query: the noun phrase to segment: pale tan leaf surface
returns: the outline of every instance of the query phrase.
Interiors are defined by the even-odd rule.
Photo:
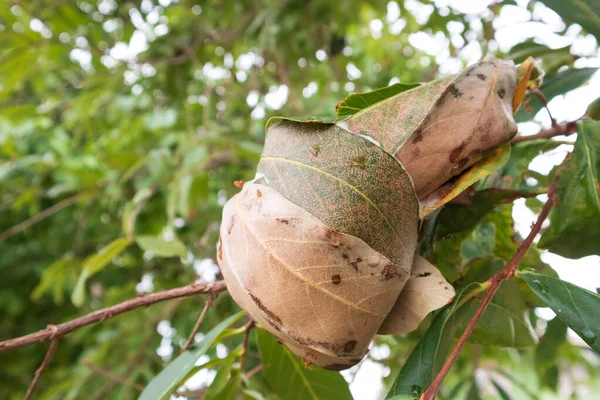
[[[414,260],[411,275],[400,294],[394,306],[378,331],[379,334],[401,334],[410,332],[416,329],[428,314],[450,303],[453,299],[455,295],[454,288],[444,278],[438,269],[424,258],[420,256],[416,256]]]
[[[225,205],[218,249],[218,261],[232,296],[256,321],[280,339],[298,355],[309,361],[334,369],[346,368],[360,361],[381,324],[394,304],[410,272],[393,263],[358,238],[336,232],[268,186],[246,182],[242,191]]]
[[[440,79],[404,92],[377,103],[355,114],[349,119],[338,123],[338,125],[357,134],[362,134],[370,137],[380,144],[383,149],[393,154],[397,149],[412,133],[422,122],[441,94],[454,78],[453,76]]]
[[[461,73],[446,89],[422,123],[403,144],[395,154],[412,178],[418,197],[422,199],[446,182],[482,159],[515,135],[518,129],[512,115],[512,103],[516,82],[516,71],[513,62],[491,58],[472,66]]]

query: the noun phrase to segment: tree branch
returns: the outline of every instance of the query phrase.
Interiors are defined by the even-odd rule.
[[[520,135],[513,138],[510,142],[513,145],[525,141],[533,140],[538,139],[548,139],[557,136],[565,135],[569,135],[575,132],[577,128],[577,125],[575,121],[561,124],[557,124],[546,130],[541,131],[538,133],[533,135],[523,136]]]
[[[56,213],[73,204],[79,200],[82,196],[81,194],[77,194],[63,200],[56,204],[36,214],[30,218],[18,224],[13,226],[7,230],[0,234],[0,242],[1,242],[20,232],[25,230],[36,223]]]
[[[67,322],[57,325],[49,325],[47,328],[28,335],[0,342],[0,352],[15,348],[21,347],[63,336],[77,329],[90,324],[108,319],[115,316],[141,307],[145,307],[162,301],[200,294],[208,294],[217,293],[226,290],[226,285],[224,281],[218,281],[211,283],[196,283],[186,286],[141,296],[109,307],[104,308]]]
[[[217,296],[218,296],[218,292],[214,293],[211,293],[210,297],[208,298],[202,311],[186,342],[182,348],[181,353],[185,352],[192,345],[195,336],[205,317],[208,311],[214,302]]]
[[[144,386],[136,383],[128,382],[127,379],[124,379],[120,376],[114,374],[96,365],[90,360],[83,360],[83,364],[87,366],[90,370],[111,380],[125,385],[135,389],[141,392],[144,390]]]
[[[248,350],[249,342],[249,336],[252,329],[255,325],[255,322],[252,320],[245,325],[245,329],[242,347],[242,352],[240,360],[240,370],[243,374],[243,372],[245,368]]]
[[[57,348],[61,338],[62,337],[58,336],[53,339],[43,360],[40,366],[36,371],[33,379],[28,389],[24,399],[28,400],[30,399],[41,376],[44,371],[49,365]]]
[[[548,215],[554,203],[554,198],[555,184],[553,183],[548,192],[549,197],[531,230],[529,234],[521,244],[515,254],[503,269],[490,278],[490,283],[489,288],[484,299],[469,322],[466,328],[455,347],[431,385],[421,396],[420,400],[433,400],[438,389],[448,373],[475,327],[481,317],[502,283],[514,274],[520,263],[532,244],[535,237],[541,230],[542,224]]]

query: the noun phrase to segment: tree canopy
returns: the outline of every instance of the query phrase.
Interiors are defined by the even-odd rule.
[[[600,254],[600,101],[585,103],[581,118],[548,120],[563,94],[586,86],[600,65],[600,6],[593,0],[490,1],[465,9],[446,1],[312,1],[72,0],[0,1],[0,321],[0,341],[49,328],[46,339],[52,339],[53,326],[132,299],[141,299],[123,314],[108,312],[57,340],[52,359],[39,378],[34,396],[40,399],[134,399],[168,398],[173,392],[184,398],[229,399],[352,399],[348,383],[366,367],[382,382],[359,392],[398,398],[418,397],[426,390],[482,301],[491,277],[509,262],[525,238],[515,228],[515,200],[532,215],[541,213],[549,191],[555,204],[534,245],[524,255],[516,275],[501,285],[440,389],[439,399],[589,398],[600,391],[599,367],[600,299],[597,294],[563,281],[540,257],[546,251],[573,259]],[[266,122],[273,116],[336,118],[336,105],[349,95],[399,84],[407,85],[453,74],[488,55],[521,63],[533,56],[545,72],[542,87],[528,95],[515,120],[535,137],[517,136],[505,164],[475,186],[469,204],[450,203],[428,216],[423,225],[419,252],[436,265],[458,292],[454,302],[409,335],[377,337],[367,361],[344,374],[305,366],[266,331],[246,325],[247,319],[222,286],[185,286],[223,280],[215,260],[223,204],[241,189],[236,182],[253,180],[263,148]],[[7,399],[23,398],[50,345],[46,342],[15,348],[0,348],[0,390]],[[546,173],[538,172],[531,162],[546,153],[567,155]],[[183,287],[188,291],[170,293],[157,305],[151,294]],[[339,115],[356,106],[351,98],[340,104]],[[204,307],[200,329],[186,345]],[[598,275],[592,264],[581,274]],[[545,319],[547,306],[559,316]]]

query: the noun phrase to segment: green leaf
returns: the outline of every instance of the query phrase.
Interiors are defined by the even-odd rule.
[[[445,90],[457,76],[450,76],[422,85],[415,89],[402,92],[372,105],[357,112],[346,120],[338,124],[352,132],[371,138],[380,144],[383,149],[391,154],[395,154],[406,140],[419,126],[430,112],[436,101],[444,96]]]
[[[136,239],[137,244],[145,251],[150,251],[157,257],[187,257],[187,250],[184,244],[177,239],[169,241],[153,236],[137,236]]]
[[[411,179],[398,161],[369,140],[334,125],[300,123],[285,121],[268,132],[264,151],[257,171],[264,176],[264,184],[276,190],[289,200],[312,214],[322,222],[338,232],[358,237],[399,266],[407,266],[416,245],[419,208]]]
[[[495,388],[501,400],[511,400],[511,398],[507,391],[498,383],[494,380],[492,378],[491,382]]]
[[[217,369],[216,375],[211,385],[207,388],[204,396],[206,400],[214,400],[223,398],[219,396],[226,386],[228,381],[230,381],[230,374],[233,375],[232,369],[234,361],[236,360],[236,357],[226,357]]]
[[[81,307],[85,300],[85,284],[88,278],[89,278],[100,271],[116,256],[126,249],[131,242],[126,238],[119,238],[104,247],[97,253],[88,257],[83,261],[82,270],[72,294],[71,299],[74,305]]]
[[[586,68],[576,69],[572,68],[564,71],[546,74],[545,78],[540,90],[549,102],[555,97],[566,93],[583,85],[598,69],[596,68]],[[514,117],[517,122],[529,121],[544,107],[538,98],[529,94],[529,102],[523,105],[520,110]]]
[[[506,164],[510,157],[511,151],[511,147],[509,143],[505,143],[504,145],[498,148],[492,153],[478,163],[474,165],[462,174],[452,183],[450,192],[442,196],[438,200],[438,196],[435,196],[435,201],[430,205],[426,198],[422,208],[422,213],[425,215],[447,203],[453,199],[477,182],[495,172]],[[440,190],[444,191],[444,187]]]
[[[164,400],[169,399],[172,393],[183,383],[182,381],[193,368],[197,360],[213,345],[215,340],[222,331],[232,325],[242,317],[245,313],[241,312],[227,318],[221,322],[205,335],[201,342],[197,344],[191,349],[183,353],[174,360],[153,379],[146,387],[139,398],[139,400]]]
[[[458,291],[452,303],[441,310],[432,323],[405,363],[385,399],[405,398],[418,398],[421,394],[431,383],[434,377],[444,360],[456,329],[453,319],[454,312],[458,303],[463,295],[476,288],[478,284],[469,284]]]
[[[324,399],[334,399],[339,400],[352,399],[351,393],[345,380],[338,372],[326,370],[314,365],[309,368],[305,367],[303,361],[292,353],[287,347],[280,345],[272,335],[261,329],[257,329],[257,343],[265,376],[272,390],[284,400],[300,400],[309,399],[313,400]]]
[[[417,83],[409,84],[396,83],[396,84],[369,92],[363,93],[357,93],[348,95],[345,99],[336,106],[336,112],[337,116],[347,116],[352,115],[379,102],[398,94],[421,85]]]
[[[600,296],[592,292],[556,278],[526,270],[522,270],[519,275],[531,288],[557,315],[562,321],[574,331],[592,348],[600,354]]]
[[[236,400],[237,396],[241,389],[241,383],[242,377],[240,371],[236,369],[232,371],[228,381],[220,392],[218,397],[214,398],[220,400]],[[207,399],[209,397],[204,397]]]
[[[548,322],[546,330],[535,351],[535,365],[538,376],[542,382],[549,369],[557,363],[560,348],[566,341],[567,327],[560,318],[555,317],[555,318]]]
[[[518,284],[513,279],[503,283],[483,314],[469,338],[470,342],[484,345],[517,348],[523,348],[535,345],[537,338],[527,312],[527,307],[521,295]],[[481,304],[482,299],[475,298],[468,301],[457,313],[459,327],[458,332],[463,331]],[[504,266],[503,261],[499,265]]]
[[[473,382],[467,394],[466,400],[480,400],[482,399],[479,386],[478,385],[475,379],[473,379]]]
[[[579,24],[587,31],[595,36],[598,42],[600,42],[600,4],[595,0],[539,0],[544,4],[553,10],[563,18],[566,22]]]
[[[540,139],[522,142],[512,147],[509,160],[499,169],[481,180],[478,184],[478,189],[484,189],[493,188],[526,192],[532,191],[539,192],[539,189],[530,187],[525,181],[525,177],[528,172],[528,166],[535,157],[549,150],[556,148],[560,143],[549,140]]]
[[[578,135],[574,150],[570,158],[565,161],[557,173],[556,203],[550,213],[550,227],[545,231],[540,240],[539,247],[548,249],[554,253],[570,258],[577,258],[600,253],[600,187],[600,122],[586,119],[579,123]]]
[[[529,57],[537,58],[554,57],[564,55],[570,55],[570,46],[565,46],[560,48],[552,49],[542,44],[536,43],[533,39],[529,39],[512,47],[506,57],[508,59],[512,59],[516,64],[520,64]]]
[[[348,118],[348,116],[336,117],[338,116],[332,117],[325,116],[321,117],[314,116],[306,117],[288,117],[277,116],[269,118],[265,126],[265,130],[268,132],[273,128],[275,128],[280,123],[288,121],[289,122],[294,122],[312,124],[333,125],[337,122]]]
[[[596,120],[600,120],[600,98],[598,98],[592,102],[588,107],[585,115],[589,118]]]

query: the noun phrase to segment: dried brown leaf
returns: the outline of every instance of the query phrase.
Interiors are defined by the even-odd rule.
[[[416,329],[428,314],[450,303],[453,299],[455,295],[454,288],[445,279],[438,269],[424,258],[420,256],[416,256],[413,265],[411,275],[394,306],[378,331],[379,334],[401,334],[410,332]]]
[[[332,369],[345,369],[359,362],[366,353],[369,344],[395,302],[409,275],[409,271],[398,266],[356,237],[338,233],[301,208],[292,203],[272,188],[254,183],[246,183],[241,192],[232,198],[225,206],[220,234],[218,261],[233,299],[258,322],[304,359]]]

